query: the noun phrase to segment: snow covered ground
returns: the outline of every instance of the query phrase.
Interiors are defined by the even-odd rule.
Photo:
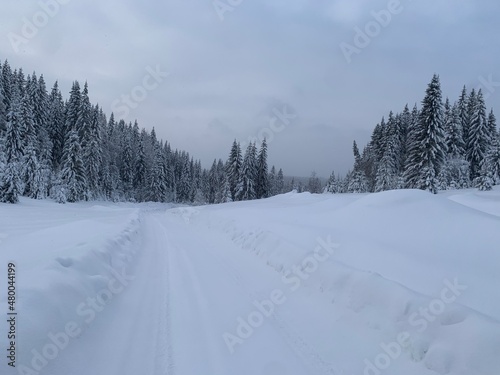
[[[406,374],[500,375],[500,249],[498,243],[500,224],[500,188],[491,192],[451,191],[435,196],[422,191],[407,190],[365,195],[316,195],[290,193],[265,200],[198,207],[176,207],[158,204],[85,203],[60,205],[45,201],[22,200],[19,205],[0,205],[0,315],[0,343],[3,353],[9,353],[8,331],[7,264],[16,264],[16,368],[10,368],[5,354],[0,359],[1,374],[97,374],[242,375]]]

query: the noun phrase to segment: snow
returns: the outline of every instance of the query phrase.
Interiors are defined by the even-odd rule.
[[[61,205],[22,198],[19,205],[0,204],[0,313],[7,313],[7,263],[16,263],[17,296],[17,369],[8,368],[6,356],[0,358],[1,374],[182,374],[321,375],[325,374],[492,375],[500,373],[500,316],[498,231],[500,227],[500,188],[487,192],[467,190],[445,192],[435,195],[416,190],[391,191],[375,194],[318,195],[290,193],[263,200],[196,207],[98,202]],[[0,343],[7,348],[7,322],[0,323]]]

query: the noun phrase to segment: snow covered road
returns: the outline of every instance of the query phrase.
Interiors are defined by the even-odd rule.
[[[169,374],[263,374],[280,373],[292,375],[321,374],[334,374],[326,365],[313,360],[308,361],[307,356],[314,353],[304,351],[303,342],[295,341],[292,335],[274,313],[286,299],[285,295],[275,292],[272,299],[273,285],[280,286],[281,282],[272,270],[246,254],[245,267],[238,267],[233,263],[231,254],[241,253],[231,242],[199,227],[195,230],[177,215],[153,215],[146,220],[149,231],[154,229],[144,247],[149,252],[166,258],[168,279],[167,284],[160,285],[152,292],[157,293],[163,288],[165,295],[169,295],[167,317],[168,359],[165,363],[170,369]],[[250,315],[250,320],[240,325],[240,318],[246,319]]]

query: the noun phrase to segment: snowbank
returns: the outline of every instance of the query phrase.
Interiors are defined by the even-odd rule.
[[[321,349],[325,358],[334,359],[336,363],[344,363],[347,373],[368,374],[500,374],[500,307],[498,269],[500,254],[497,244],[500,225],[500,190],[489,192],[448,192],[436,196],[422,191],[406,190],[364,195],[334,195],[288,194],[256,202],[242,202],[208,207],[184,209],[183,215],[198,225],[209,227],[212,231],[223,233],[242,249],[253,253],[282,275],[285,284],[295,277],[303,293],[326,299],[333,305],[332,333],[345,337],[342,346],[327,344]],[[331,256],[315,265],[312,260],[319,241],[328,241],[339,244]],[[315,341],[312,333],[305,330],[301,334]]]
[[[16,264],[18,326],[17,359],[17,369],[26,373],[37,373],[47,366],[69,345],[71,340],[79,340],[87,328],[112,301],[119,297],[133,278],[134,268],[140,247],[140,212],[138,208],[126,208],[113,205],[70,204],[62,205],[42,201],[22,200],[21,204],[14,206],[2,205],[0,219],[2,253],[0,257],[2,280],[6,280],[6,266],[9,261]],[[6,299],[2,297],[0,311],[7,311]],[[0,332],[3,338],[7,333]]]

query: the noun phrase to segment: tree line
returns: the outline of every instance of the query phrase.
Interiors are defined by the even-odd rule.
[[[39,77],[34,73],[25,77],[22,69],[13,70],[6,60],[0,67],[0,202],[16,203],[21,195],[36,199],[51,198],[61,203],[89,200],[176,202],[202,204],[264,198],[284,192],[283,173],[281,169],[277,172],[274,165],[268,173],[267,158],[267,143],[263,141],[258,152],[256,143],[249,144],[243,156],[238,142],[234,141],[229,157],[225,162],[221,159],[214,161],[210,169],[202,168],[200,160],[195,160],[185,151],[172,149],[169,143],[158,139],[154,128],[149,132],[139,128],[137,121],[128,124],[123,120],[116,120],[112,112],[108,119],[101,107],[90,102],[87,82],[82,88],[78,81],[74,81],[68,99],[64,100],[57,81],[48,93],[43,75]]]
[[[436,193],[440,190],[476,187],[482,190],[489,190],[500,181],[500,138],[493,110],[487,112],[482,91],[464,87],[457,101],[451,103],[447,97],[443,102],[439,76],[435,75],[429,84],[420,109],[415,105],[411,111],[407,104],[401,113],[391,113],[374,127],[370,142],[360,151],[355,140],[353,144],[354,166],[344,177],[332,173],[325,188],[314,172],[306,186],[293,180],[286,184],[282,169],[268,168],[266,139],[258,146],[251,142],[244,151],[235,139],[226,160],[215,159],[209,169],[202,168],[201,161],[193,159],[188,152],[171,148],[169,142],[158,140],[154,128],[149,132],[137,124],[115,119],[113,113],[107,118],[101,107],[90,102],[88,85],[74,81],[68,99],[64,99],[56,81],[49,93],[42,74],[39,78],[35,73],[26,77],[21,69],[13,70],[6,60],[0,67],[0,202],[16,203],[21,195],[37,199],[51,198],[61,203],[93,200],[174,202],[195,204],[218,203],[266,198],[292,190],[313,192],[346,193],[377,192],[394,189],[421,189]]]
[[[465,85],[458,100],[453,103],[447,98],[443,101],[439,75],[434,75],[428,87],[420,109],[415,105],[411,111],[407,105],[401,113],[394,114],[391,110],[387,119],[383,118],[374,128],[370,141],[360,154],[356,141],[353,145],[354,165],[351,171],[343,178],[332,173],[325,190],[332,193],[348,192],[353,193],[376,192],[394,189],[421,189],[436,193],[440,190],[469,188],[475,187],[481,190],[491,190],[493,186],[500,183],[500,135],[497,129],[495,116],[492,109],[488,114],[486,109],[484,97],[481,89],[472,89],[469,93]]]

